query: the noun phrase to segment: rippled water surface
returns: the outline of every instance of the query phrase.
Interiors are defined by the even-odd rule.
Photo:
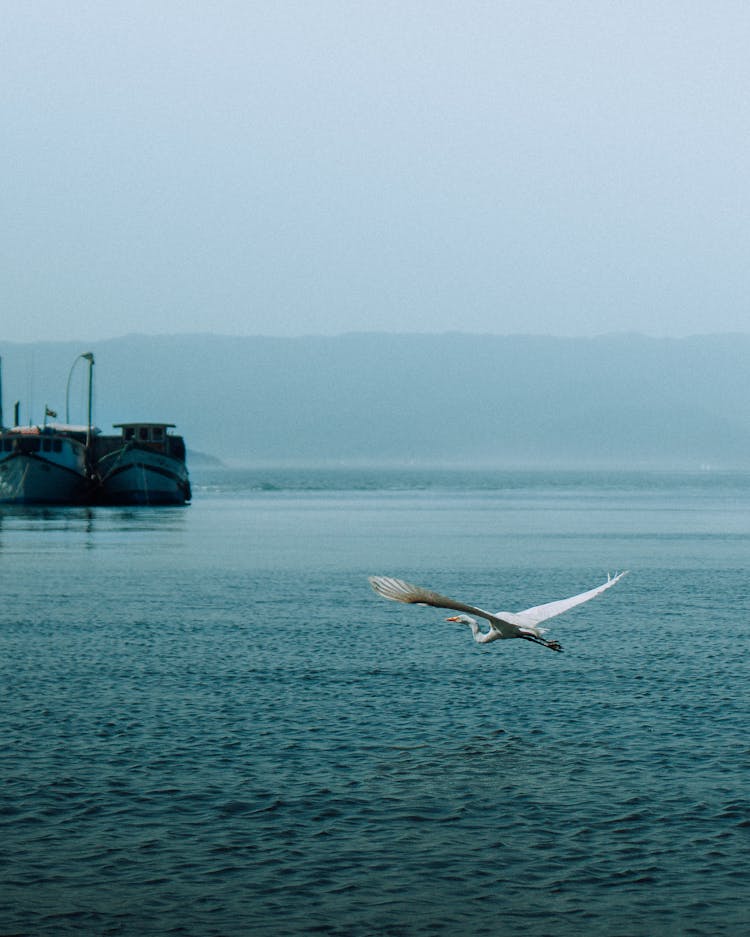
[[[195,500],[187,509],[0,510],[0,694],[0,935],[367,935],[735,935],[750,932],[750,786],[750,664],[750,479],[740,475],[303,472],[193,472]],[[395,574],[488,608],[521,608],[584,590],[625,566],[632,573],[606,595],[554,621],[564,655],[519,640],[480,646],[438,610],[385,602],[369,590],[367,574]]]

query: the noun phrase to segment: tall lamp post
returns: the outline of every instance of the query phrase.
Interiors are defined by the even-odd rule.
[[[89,477],[93,477],[91,444],[92,426],[93,371],[94,361],[94,356],[92,352],[87,352],[77,356],[70,368],[66,389],[66,424],[70,424],[69,409],[69,392],[72,375],[76,364],[81,359],[88,361],[89,365],[88,396],[88,403],[87,422],[85,446],[85,454],[87,470]]]
[[[88,434],[90,435],[92,419],[92,371],[94,363],[94,356],[92,352],[79,354],[74,360],[69,372],[66,388],[66,424],[70,424],[69,407],[69,395],[71,379],[76,365],[79,360],[83,359],[89,362],[89,377],[88,400]]]

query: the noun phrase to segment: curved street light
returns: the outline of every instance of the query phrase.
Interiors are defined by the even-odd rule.
[[[71,380],[73,372],[78,361],[83,359],[89,362],[89,380],[88,403],[88,432],[90,432],[92,417],[92,370],[94,363],[94,356],[92,352],[79,354],[74,360],[69,372],[66,388],[66,424],[70,424],[69,409],[69,393]]]

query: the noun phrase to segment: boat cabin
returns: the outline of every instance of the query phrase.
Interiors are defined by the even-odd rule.
[[[28,454],[43,452],[62,452],[63,446],[63,440],[59,437],[52,438],[29,434],[13,434],[7,433],[0,440],[0,451],[7,452],[17,452]]]
[[[123,443],[166,453],[175,457],[184,459],[185,455],[184,443],[182,437],[170,434],[168,430],[175,428],[175,424],[171,423],[139,422],[131,423],[112,424],[115,429],[121,429]]]
[[[49,424],[42,426],[35,425],[11,427],[0,432],[0,452],[10,453],[11,452],[27,454],[44,453],[60,453],[66,448],[73,448],[84,445],[86,438],[87,428],[82,426],[75,426],[64,424]],[[91,433],[98,433],[99,429],[93,428]]]
[[[175,427],[175,424],[153,423],[123,423],[119,424],[113,424],[114,428],[121,428],[123,441],[128,442],[152,443],[163,444],[167,435],[167,430]]]

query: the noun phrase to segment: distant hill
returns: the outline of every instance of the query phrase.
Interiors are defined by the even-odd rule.
[[[195,336],[129,336],[99,343],[1,344],[5,424],[11,422],[13,401],[22,400],[22,422],[40,421],[46,403],[64,417],[66,381],[75,355],[90,350],[95,353],[95,420],[103,429],[123,420],[165,420],[176,423],[191,448],[235,463],[386,463],[510,465],[750,466],[750,335],[712,335],[681,339],[655,339],[637,335],[616,335],[587,339],[459,334],[376,334],[302,338]],[[85,420],[84,362],[80,362],[71,381],[71,421]]]

